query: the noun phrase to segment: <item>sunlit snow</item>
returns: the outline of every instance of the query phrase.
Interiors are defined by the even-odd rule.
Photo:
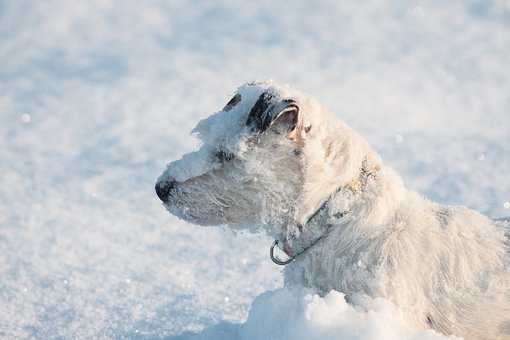
[[[510,103],[510,7],[503,1],[452,1],[444,2],[366,1],[300,1],[288,2],[176,1],[96,1],[79,2],[61,1],[38,2],[0,1],[0,339],[26,339],[240,339],[305,339],[440,339],[439,335],[408,330],[399,322],[398,310],[384,301],[371,302],[365,311],[352,308],[337,291],[321,299],[310,292],[282,289],[282,273],[268,258],[270,239],[262,235],[248,235],[215,228],[200,228],[175,219],[165,211],[154,192],[154,182],[167,162],[197,147],[198,141],[189,134],[196,123],[224,106],[237,86],[250,80],[271,78],[309,93],[365,137],[389,165],[400,171],[408,186],[441,203],[466,205],[495,218],[510,215],[510,116],[508,107]]]

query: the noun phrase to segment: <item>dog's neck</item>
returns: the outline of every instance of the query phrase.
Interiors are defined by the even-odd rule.
[[[366,167],[367,163],[365,160],[359,174],[358,178],[352,181],[346,186],[340,188],[322,204],[320,208],[315,212],[304,225],[293,223],[284,226],[284,232],[280,240],[276,241],[271,250],[271,257],[276,264],[283,265],[287,264],[297,257],[302,256],[310,249],[316,246],[325,239],[334,228],[340,228],[349,221],[350,216],[352,212],[350,207],[366,189],[368,185],[377,180],[377,173],[380,169],[373,169]],[[274,245],[282,244],[283,251],[291,258],[285,262],[273,257],[273,251]],[[333,204],[340,200],[342,204]]]
[[[320,212],[311,219],[307,225],[307,230],[325,230],[330,226],[329,234],[285,267],[285,285],[291,285],[298,282],[315,289],[319,292],[326,292],[340,287],[330,285],[342,281],[342,289],[347,294],[357,291],[363,291],[378,288],[366,286],[364,282],[377,273],[370,271],[366,272],[359,265],[358,261],[367,252],[376,251],[377,242],[371,241],[391,232],[391,225],[390,221],[401,206],[408,192],[404,187],[398,176],[389,168],[383,167],[377,173],[366,176],[358,185],[342,187],[329,199],[327,209]],[[338,263],[330,261],[333,253],[341,257],[334,257],[338,259],[344,258],[340,254],[347,254],[344,263],[339,267]],[[344,268],[343,272],[338,272],[338,268]],[[365,235],[371,235],[370,240]]]

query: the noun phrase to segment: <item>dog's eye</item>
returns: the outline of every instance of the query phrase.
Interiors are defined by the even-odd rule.
[[[223,110],[225,111],[229,111],[241,101],[241,96],[240,94],[236,94],[226,105]]]
[[[234,158],[234,154],[227,152],[223,150],[219,150],[215,153],[215,157],[221,162],[226,162],[230,161]]]

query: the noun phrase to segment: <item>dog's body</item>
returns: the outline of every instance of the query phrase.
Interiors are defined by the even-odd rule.
[[[467,208],[440,206],[405,188],[399,177],[385,165],[362,138],[349,128],[336,120],[315,101],[297,92],[268,83],[253,83],[242,86],[223,110],[199,123],[195,130],[203,141],[201,149],[170,164],[155,186],[158,195],[173,214],[197,224],[210,225],[226,224],[234,228],[262,229],[279,239],[286,253],[295,258],[285,269],[286,285],[302,284],[323,292],[335,289],[345,293],[353,304],[364,296],[387,298],[398,306],[408,324],[421,329],[431,328],[443,333],[463,336],[467,339],[510,339],[510,250],[508,229]]]

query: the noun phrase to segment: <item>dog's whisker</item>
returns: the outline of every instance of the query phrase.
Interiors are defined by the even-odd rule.
[[[213,195],[211,195],[211,199],[219,206],[223,207],[224,208],[228,208],[230,206],[226,201],[221,198],[217,197]]]

